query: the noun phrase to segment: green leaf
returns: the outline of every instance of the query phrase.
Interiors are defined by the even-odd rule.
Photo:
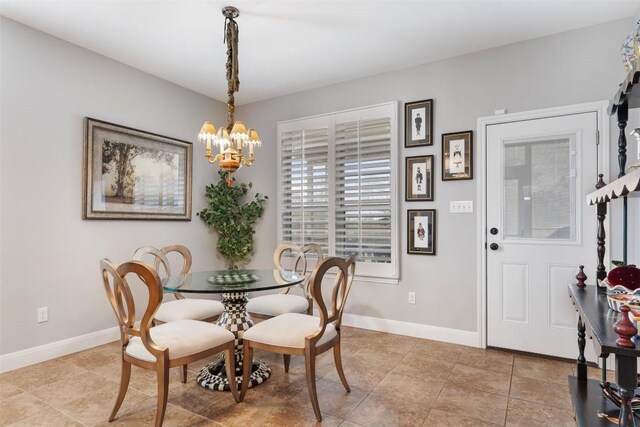
[[[205,197],[207,201],[207,207],[197,213],[210,230],[218,233],[218,240],[216,246],[217,250],[222,257],[226,259],[230,268],[237,268],[237,263],[248,260],[253,253],[255,225],[262,216],[264,212],[267,196],[261,196],[258,192],[254,197],[253,201],[244,204],[244,199],[253,183],[235,185],[230,188],[227,184],[227,178],[229,174],[220,169],[218,183],[205,186]],[[235,176],[231,180],[235,182]]]

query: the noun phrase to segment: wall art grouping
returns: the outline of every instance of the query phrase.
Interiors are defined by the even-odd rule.
[[[192,143],[89,118],[85,118],[84,162],[83,167],[83,219],[124,219],[191,220],[192,150]]]

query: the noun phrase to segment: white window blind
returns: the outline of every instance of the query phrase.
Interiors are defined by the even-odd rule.
[[[278,127],[280,172],[279,206],[281,217],[279,237],[282,241],[290,241],[300,244],[319,243],[326,254],[345,257],[355,253],[358,261],[357,275],[387,279],[398,279],[397,183],[397,103],[387,104],[280,123]]]
[[[329,223],[328,139],[328,127],[318,129],[303,129],[285,132],[281,136],[280,162],[281,166],[281,184],[280,188],[282,228],[281,236],[283,241],[289,241],[304,245],[308,243],[316,243],[322,246],[326,254],[329,250],[329,241],[328,237]]]
[[[390,117],[335,124],[336,165],[335,182],[336,204],[335,211],[336,255],[344,257],[354,253],[358,254],[358,261],[378,263],[391,263],[391,219],[392,213],[391,188]]]

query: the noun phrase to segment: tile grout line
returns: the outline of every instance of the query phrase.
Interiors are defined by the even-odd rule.
[[[26,391],[23,391],[27,394],[32,397],[41,402],[46,406],[52,409],[57,412],[58,412],[85,427],[89,427],[88,425],[84,423],[77,419],[73,416],[60,409],[59,409],[40,398],[36,396],[30,392]]]

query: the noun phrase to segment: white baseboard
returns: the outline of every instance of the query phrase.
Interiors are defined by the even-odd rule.
[[[480,334],[476,332],[447,328],[408,322],[371,317],[344,313],[342,320],[343,325],[372,330],[420,338],[476,347],[480,347]]]
[[[0,373],[10,371],[63,356],[118,340],[120,339],[120,334],[118,326],[111,328],[75,337],[39,346],[3,355],[0,355]]]
[[[67,339],[0,356],[0,373],[10,371],[63,356],[118,340],[120,335],[119,328],[115,327]],[[365,329],[440,341],[469,346],[480,347],[480,336],[478,332],[467,331],[407,322],[344,313],[342,321],[343,325]]]

